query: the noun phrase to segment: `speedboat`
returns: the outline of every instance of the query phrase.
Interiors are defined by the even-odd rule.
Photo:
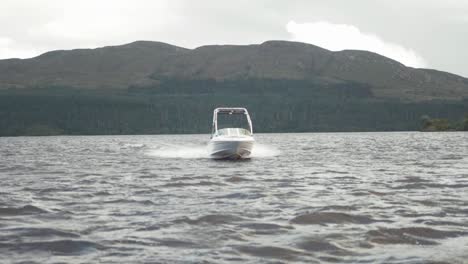
[[[245,159],[250,157],[254,143],[252,123],[247,109],[243,108],[215,108],[213,116],[213,126],[211,139],[208,145],[210,157],[214,159]],[[240,116],[246,124],[247,128],[237,127],[230,127],[220,128],[218,125],[218,117],[222,115],[225,117],[232,117],[236,116],[235,120],[238,120]]]

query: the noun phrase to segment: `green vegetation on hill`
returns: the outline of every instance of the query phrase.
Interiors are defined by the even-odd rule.
[[[465,114],[465,116],[462,120],[458,121],[451,121],[447,119],[441,118],[430,118],[429,116],[425,115],[421,118],[422,120],[422,131],[468,131],[468,114]]]
[[[284,80],[264,80],[254,79],[235,81],[193,80],[176,80],[168,79],[161,82],[158,86],[142,88],[132,87],[126,90],[86,90],[61,87],[47,87],[32,89],[16,89],[0,91],[0,136],[27,135],[84,134],[146,134],[169,133],[209,133],[211,129],[212,109],[221,106],[243,106],[248,108],[253,120],[255,132],[296,132],[319,131],[381,131],[418,130],[420,117],[426,114],[443,118],[458,118],[468,111],[468,101],[440,101],[408,102],[396,100],[384,100],[374,97],[368,86],[355,83],[344,85],[321,86],[312,81]]]

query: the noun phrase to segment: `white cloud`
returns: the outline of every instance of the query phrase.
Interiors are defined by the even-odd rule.
[[[309,43],[334,51],[338,51],[348,49],[371,51],[398,61],[408,66],[420,68],[428,66],[423,58],[411,49],[406,48],[398,44],[386,42],[376,35],[362,32],[356,27],[352,25],[340,24],[335,24],[324,21],[309,23],[297,23],[291,20],[287,25],[287,30],[292,36],[292,40]]]
[[[27,58],[35,56],[37,52],[33,49],[26,49],[19,47],[18,47],[17,43],[10,38],[4,37],[0,37],[0,58]]]
[[[94,48],[103,46],[124,44],[138,40],[155,40],[167,42],[173,42],[168,33],[170,25],[182,24],[180,15],[176,13],[179,3],[173,3],[169,0],[140,0],[136,1],[128,0],[82,0],[78,1],[68,0],[44,0],[40,1],[24,0],[2,0],[2,8],[0,8],[0,59],[4,59],[16,57],[23,58],[30,58],[51,50],[83,48]]]
[[[103,0],[99,1],[89,0],[83,0],[79,1],[61,1],[55,5],[58,10],[50,20],[37,26],[29,28],[28,35],[36,38],[42,36],[46,36],[51,39],[56,39],[67,44],[81,47],[91,46],[112,45],[144,39],[156,35],[169,23],[173,23],[177,21],[176,15],[171,15],[170,9],[170,5],[167,0],[162,1],[140,0],[137,2],[126,0]]]

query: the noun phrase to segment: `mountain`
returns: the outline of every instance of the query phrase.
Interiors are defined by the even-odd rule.
[[[423,120],[444,119],[457,124],[468,111],[468,80],[460,76],[440,71],[407,67],[398,62],[371,52],[352,50],[333,52],[310,44],[282,41],[269,41],[256,45],[213,45],[187,49],[159,42],[139,41],[124,45],[100,48],[48,52],[35,58],[0,60],[0,136],[72,134],[146,134],[169,133],[210,133],[212,109],[219,106],[243,106],[249,108],[256,132],[363,131],[419,130]]]
[[[348,50],[334,52],[309,44],[284,41],[268,41],[258,45],[218,45],[204,46],[191,50],[159,42],[139,41],[125,45],[91,49],[83,49],[64,51],[52,51],[31,59],[18,59],[0,60],[0,88],[25,88],[55,86],[94,89],[125,89],[129,87],[156,87],[162,78],[190,80],[234,80],[257,79],[290,80],[312,80],[324,85],[353,82],[369,85],[374,95],[378,97],[417,101],[435,99],[453,99],[468,98],[468,79],[449,73],[426,69],[415,69],[383,56],[368,51]]]
[[[93,49],[60,50],[48,52],[32,59],[18,59],[0,60],[0,88],[24,88],[49,86],[54,85],[81,88],[125,88],[129,85],[140,82],[153,72],[157,66],[163,64],[172,56],[185,53],[187,49],[182,48],[159,42],[139,41],[130,44]]]

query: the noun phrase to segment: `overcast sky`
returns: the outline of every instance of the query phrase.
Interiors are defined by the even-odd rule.
[[[468,77],[468,0],[283,0],[238,0],[234,1],[220,0],[52,0],[1,0],[0,15],[0,58],[26,58],[36,56],[46,51],[59,49],[90,48],[128,43],[137,40],[154,40],[189,48],[210,44],[247,44],[260,43],[267,40],[291,40],[311,43],[331,50],[360,49],[373,51],[400,61],[408,66],[431,68],[452,72]]]

